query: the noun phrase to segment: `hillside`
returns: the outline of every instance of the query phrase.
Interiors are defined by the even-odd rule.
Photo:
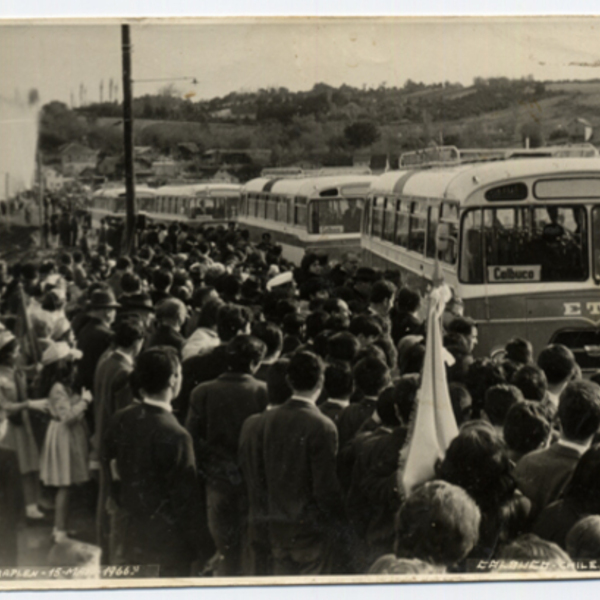
[[[429,85],[407,81],[402,88],[381,86],[376,89],[361,89],[344,86],[337,88],[318,83],[310,91],[293,93],[283,88],[236,93],[202,102],[192,102],[175,94],[139,97],[134,100],[135,145],[154,147],[165,155],[173,154],[179,142],[195,142],[201,150],[212,148],[267,148],[273,150],[274,163],[283,165],[300,162],[324,163],[338,157],[343,161],[357,152],[397,154],[433,143],[453,144],[463,147],[486,146],[492,147],[520,145],[526,135],[534,143],[576,140],[581,133],[573,124],[576,119],[586,119],[600,130],[600,81],[566,82],[536,82],[531,79],[477,78],[470,88],[448,82]],[[45,106],[42,118],[41,146],[46,154],[53,154],[63,143],[79,140],[111,156],[122,153],[122,133],[121,106],[115,103],[93,104],[73,111],[57,101]]]

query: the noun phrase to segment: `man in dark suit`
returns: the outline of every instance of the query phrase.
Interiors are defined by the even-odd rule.
[[[199,517],[204,503],[200,493],[191,437],[171,413],[171,401],[178,393],[181,382],[181,366],[174,350],[170,348],[158,347],[147,350],[139,356],[133,376],[136,383],[136,392],[141,400],[115,414],[107,431],[104,446],[103,463],[110,465],[113,474],[111,496],[122,512],[120,520],[123,564],[159,565],[161,577],[190,576],[193,563],[208,559],[204,543],[206,535]]]
[[[280,407],[266,413],[263,442],[263,455],[266,486],[269,504],[268,520],[273,557],[273,570],[276,575],[303,575],[329,573],[333,570],[332,559],[343,554],[339,535],[348,532],[341,490],[336,476],[337,430],[332,421],[321,413],[315,404],[323,386],[324,367],[320,359],[310,352],[300,351],[292,356],[288,369],[288,381],[293,391],[292,397]]]
[[[129,383],[129,379],[134,367],[134,361],[140,352],[144,341],[145,332],[140,322],[131,318],[117,322],[114,341],[116,348],[106,359],[100,362],[96,371],[93,404],[96,428],[93,444],[98,457],[103,455],[102,446],[107,426],[115,413],[129,404],[133,398]],[[102,549],[102,555],[108,565],[109,553],[109,519],[106,510],[106,503],[108,496],[108,483],[110,476],[106,469],[101,469],[99,498],[97,510],[97,543]]]
[[[192,392],[186,426],[192,437],[198,466],[206,481],[207,514],[209,530],[222,558],[217,570],[219,575],[230,576],[241,574],[241,547],[242,513],[241,502],[245,497],[243,482],[238,462],[238,449],[240,433],[244,422],[249,416],[263,411],[267,404],[267,392],[266,383],[255,380],[253,376],[266,352],[266,346],[262,341],[247,335],[238,335],[230,342],[227,349],[229,369],[215,380],[201,384]]]
[[[85,388],[94,391],[94,380],[96,368],[101,357],[112,343],[113,333],[110,327],[116,316],[116,309],[120,307],[111,291],[104,289],[98,289],[92,293],[88,306],[89,319],[86,324],[77,335],[77,345],[83,356],[79,362],[76,389]],[[92,432],[94,431],[94,415],[92,410],[88,409],[86,417]]]
[[[173,405],[174,413],[183,425],[187,416],[191,393],[199,384],[215,379],[227,370],[227,344],[238,334],[249,333],[251,312],[247,308],[233,304],[226,304],[219,309],[217,317],[217,332],[221,343],[207,353],[193,356],[184,361],[182,365],[183,375],[183,380],[181,392]]]
[[[589,447],[600,426],[600,386],[590,381],[575,381],[568,384],[560,396],[558,411],[561,433],[559,440],[548,448],[527,454],[520,459],[514,471],[514,476],[520,489],[532,502],[532,515],[537,514],[548,505],[558,499],[569,481],[580,458]]]
[[[268,522],[268,497],[264,470],[263,449],[264,428],[268,411],[276,408],[288,400],[292,392],[287,382],[287,370],[290,359],[280,359],[272,364],[267,375],[267,390],[269,403],[265,412],[252,415],[245,420],[240,435],[238,459],[246,486],[247,504],[247,525],[245,537],[245,546],[242,558],[244,575],[270,575],[272,571],[272,561]]]
[[[375,431],[358,435],[350,446],[354,451],[354,459],[350,487],[346,499],[349,517],[366,550],[365,563],[365,572],[377,558],[394,551],[395,530],[394,525],[396,514],[402,503],[402,498],[398,489],[397,476],[399,454],[406,439],[407,428],[401,425],[401,398],[394,388],[388,388],[379,395],[376,407],[376,415],[380,425]]]

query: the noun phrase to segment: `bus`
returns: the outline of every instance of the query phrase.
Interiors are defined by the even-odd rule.
[[[209,224],[221,224],[236,220],[240,196],[241,185],[237,184],[210,182],[192,184],[163,186],[156,189],[156,198],[138,203],[140,210],[144,210],[149,217],[155,221],[169,222],[178,221],[194,225]]]
[[[373,185],[365,209],[361,240],[364,263],[373,267],[401,269],[404,284],[425,290],[430,287],[437,259],[445,280],[464,301],[465,313],[476,321],[480,330],[478,351],[480,355],[495,355],[510,338],[519,336],[529,339],[537,352],[550,343],[564,344],[573,351],[582,370],[588,373],[600,367],[600,159],[597,152],[589,158],[566,157],[562,148],[558,157],[518,158],[389,172],[381,175]]]
[[[145,186],[136,186],[136,206],[138,215],[143,215],[152,222],[160,222],[164,223],[179,222],[195,225],[225,223],[236,219],[240,195],[241,185],[208,182],[182,185],[167,185],[157,188],[152,188]],[[99,190],[93,194],[90,210],[93,226],[97,227],[103,217],[125,217],[125,204],[126,192],[124,186]]]
[[[93,193],[91,199],[88,211],[91,216],[91,221],[93,229],[99,229],[101,220],[106,219],[124,219],[126,215],[126,190],[124,186],[118,187],[102,188]],[[155,198],[156,194],[155,190],[146,186],[137,186],[135,191],[138,207],[149,199]]]
[[[270,234],[272,242],[282,246],[284,258],[298,264],[307,250],[325,254],[335,259],[345,252],[360,250],[360,229],[363,205],[370,186],[377,179],[367,169],[324,169],[312,172],[293,170],[283,173],[276,169],[269,169],[258,178],[248,181],[242,189],[238,221],[240,227],[249,230],[251,237],[259,240],[264,233]]]

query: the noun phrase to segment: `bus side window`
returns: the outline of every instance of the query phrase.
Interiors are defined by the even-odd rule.
[[[440,221],[448,225],[448,232],[447,247],[446,251],[439,253],[439,257],[443,262],[455,265],[458,253],[458,205],[445,202],[441,204],[441,212]]]
[[[465,215],[462,222],[462,250],[460,270],[460,279],[465,282],[472,283],[483,283],[483,271],[482,230],[481,226],[482,218],[482,211],[479,209],[468,211]]]
[[[382,238],[385,240],[393,243],[394,239],[395,224],[396,216],[396,207],[397,201],[393,198],[387,198],[385,204],[384,221],[383,225]]]
[[[372,201],[369,197],[364,203],[363,220],[363,231],[367,236],[370,232],[371,216],[371,209]]]
[[[404,200],[398,203],[395,238],[395,244],[405,248],[408,248],[409,224],[410,203]]]
[[[412,202],[412,208],[410,216],[410,224],[408,249],[423,255],[425,248],[425,238],[427,219],[426,207],[423,201]]]
[[[435,258],[437,246],[436,241],[437,227],[439,220],[439,206],[432,206],[428,208],[428,222],[426,246],[426,256],[429,258]]]
[[[381,238],[382,234],[383,216],[383,209],[385,198],[381,197],[373,198],[372,221],[372,236],[374,237]]]

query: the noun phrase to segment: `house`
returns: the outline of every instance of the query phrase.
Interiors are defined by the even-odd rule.
[[[569,137],[572,142],[589,142],[593,136],[593,126],[587,119],[581,118],[575,118],[568,124],[567,128]]]
[[[73,142],[63,146],[59,151],[62,174],[65,176],[76,176],[88,167],[95,168],[99,152],[77,142]]]
[[[271,162],[272,151],[267,149],[209,149],[202,154],[201,163],[208,165],[219,166],[225,164],[233,166],[255,165],[266,166]]]
[[[48,167],[42,167],[42,173],[43,185],[44,189],[48,191],[53,192],[60,190],[64,185],[65,179],[62,174],[58,173],[54,168]]]
[[[200,150],[197,144],[193,142],[183,142],[177,144],[177,149],[182,160],[192,160],[197,158],[200,154]]]
[[[151,167],[152,172],[155,177],[162,178],[170,178],[175,177],[179,174],[180,170],[180,165],[176,162],[170,159],[163,159],[152,162]]]

